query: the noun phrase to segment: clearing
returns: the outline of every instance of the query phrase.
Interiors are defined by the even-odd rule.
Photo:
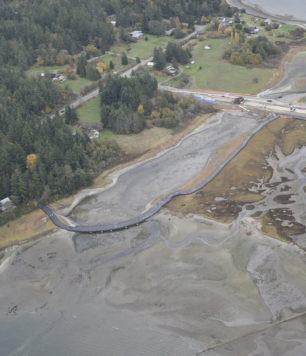
[[[230,38],[215,39],[209,38],[203,41],[197,40],[193,40],[189,43],[193,44],[192,59],[195,63],[185,66],[179,66],[182,74],[171,80],[166,84],[178,87],[185,74],[190,77],[188,87],[193,88],[206,89],[254,94],[267,87],[273,78],[274,70],[263,68],[248,68],[243,66],[233,65],[222,59],[223,54],[230,43]],[[210,45],[212,49],[205,49],[205,45]]]

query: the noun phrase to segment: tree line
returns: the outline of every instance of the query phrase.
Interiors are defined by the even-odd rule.
[[[75,54],[82,51],[83,47],[89,44],[93,44],[97,48],[104,51],[114,42],[114,31],[112,25],[107,23],[105,16],[105,12],[102,6],[104,0],[55,0],[51,1],[41,0],[38,1],[28,0],[12,2],[10,1],[0,0],[0,65],[7,64],[21,67],[25,69],[37,61],[42,65],[64,64],[67,54]]]
[[[138,133],[145,127],[160,126],[173,129],[199,114],[215,111],[211,105],[198,102],[192,97],[180,99],[172,94],[164,91],[160,92],[157,89],[157,81],[148,72],[141,72],[129,78],[125,78],[109,75],[100,87],[101,95],[101,119],[103,126],[119,134]]]
[[[118,133],[124,134],[140,132],[144,127],[144,114],[150,111],[151,106],[150,101],[157,89],[157,80],[147,73],[143,73],[129,78],[109,75],[100,87],[101,95],[101,119],[104,127],[112,130]]]
[[[270,41],[264,36],[260,36],[246,39],[241,34],[233,32],[232,36],[232,40],[230,48],[224,53],[224,58],[229,60],[232,64],[241,65],[257,65],[262,64],[263,60],[271,56],[280,55],[281,51],[277,46]]]
[[[1,85],[0,92],[0,199],[10,196],[16,205],[21,205],[33,200],[43,199],[47,201],[51,198],[68,195],[90,183],[101,160],[109,158],[109,153],[117,154],[119,150],[112,142],[94,143],[88,138],[87,134],[66,125],[63,119],[56,115],[52,118],[46,118],[45,114],[65,102],[67,93],[47,79],[39,78],[27,78],[20,70],[4,68],[0,68]],[[73,112],[69,112],[69,118],[74,121]]]

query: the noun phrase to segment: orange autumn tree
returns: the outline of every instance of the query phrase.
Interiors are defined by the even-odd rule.
[[[107,68],[107,64],[103,62],[99,62],[96,64],[96,68],[101,75]]]
[[[28,156],[27,154],[26,161],[26,166],[29,171],[33,171],[32,170],[37,160],[37,155],[35,154],[29,154]]]

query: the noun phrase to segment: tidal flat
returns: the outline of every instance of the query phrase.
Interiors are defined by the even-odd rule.
[[[267,355],[304,355],[306,344],[306,261],[304,248],[306,237],[304,233],[292,236],[290,244],[265,235],[263,218],[269,209],[288,209],[296,221],[302,223],[305,216],[305,149],[297,148],[285,156],[279,148],[266,158],[271,171],[269,182],[254,182],[249,189],[262,191],[263,199],[250,205],[246,202],[236,217],[229,223],[219,222],[197,214],[175,213],[167,207],[140,226],[119,232],[103,234],[74,234],[64,231],[59,231],[48,236],[7,250],[0,266],[0,335],[1,355],[29,355],[33,356],[63,354],[70,356],[96,355],[131,356],[155,355],[180,356],[203,355],[238,356],[262,354]],[[191,152],[198,140],[202,143],[205,130],[218,134],[217,124],[235,121],[233,138],[237,138],[240,119],[246,123],[244,130],[263,119],[261,114],[227,114],[203,128],[203,132],[192,136]],[[104,218],[104,213],[95,211],[103,201],[103,192],[99,192],[98,197],[83,201],[73,210],[74,218],[86,221],[92,207],[93,212],[90,221]],[[122,214],[128,214],[129,196],[136,201],[135,191],[127,189],[125,193],[126,200],[121,208]],[[215,159],[217,146],[207,144],[205,162]],[[156,193],[158,185],[151,184],[139,195],[150,200],[150,194]],[[200,159],[197,155],[177,155],[178,170],[184,159]],[[116,182],[119,193],[126,182],[125,175],[121,175]],[[154,174],[154,167],[145,170],[151,179]],[[181,184],[190,177],[182,175],[176,184]],[[284,194],[290,195],[290,199],[274,199]],[[115,206],[108,209],[118,218]],[[137,209],[144,209],[146,201]],[[265,226],[274,226],[271,220]],[[162,164],[165,171],[170,165]],[[151,160],[151,164],[164,162]],[[288,226],[293,222],[288,218]]]

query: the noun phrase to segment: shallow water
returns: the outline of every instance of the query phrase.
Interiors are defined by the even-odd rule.
[[[295,17],[297,19],[306,20],[306,2],[303,0],[248,0],[250,1],[243,0],[244,4],[256,5],[265,11],[273,15],[287,16],[287,15]]]

